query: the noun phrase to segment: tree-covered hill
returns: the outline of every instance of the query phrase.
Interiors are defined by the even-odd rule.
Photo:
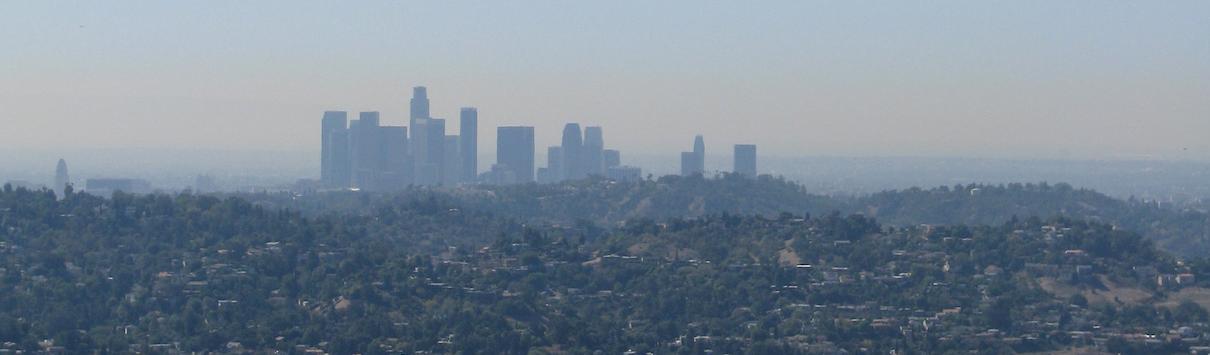
[[[524,221],[430,196],[393,196],[394,204],[370,203],[358,213],[301,214],[231,197],[116,194],[111,200],[73,193],[58,201],[50,191],[0,190],[0,350],[124,353],[214,352],[447,353],[705,353],[890,353],[1022,352],[1091,347],[1118,352],[1187,352],[1208,330],[1206,309],[1210,268],[1203,260],[1177,262],[1137,234],[1102,223],[1065,218],[1017,218],[993,225],[886,226],[862,215],[785,213],[769,216],[711,213],[693,218],[635,218],[605,226],[583,221],[573,224]]]
[[[389,206],[421,199],[433,199],[472,210],[533,222],[570,223],[588,221],[609,225],[634,218],[689,218],[726,213],[772,217],[784,212],[819,214],[833,211],[871,216],[891,225],[944,224],[1001,224],[1013,218],[1062,216],[1103,222],[1137,232],[1156,242],[1161,249],[1182,256],[1192,257],[1210,254],[1210,215],[1205,211],[1158,205],[1142,201],[1116,199],[1091,190],[1074,188],[1066,184],[1031,183],[1027,184],[985,185],[976,184],[888,191],[859,197],[835,197],[812,194],[793,182],[767,176],[753,179],[725,175],[715,178],[668,176],[657,179],[634,182],[616,182],[605,180],[584,180],[551,185],[476,186],[445,190],[411,189],[395,194],[379,194],[344,192],[323,192],[301,196],[289,194],[253,194],[240,196],[270,207],[299,210],[309,214],[330,212],[367,213],[377,206]]]
[[[1160,206],[1154,203],[1116,199],[1091,190],[1073,188],[1069,184],[1028,184],[945,186],[932,189],[913,189],[883,192],[855,200],[851,212],[868,214],[890,224],[998,224],[1015,217],[1064,215],[1069,217],[1103,222],[1140,233],[1156,242],[1160,248],[1178,255],[1193,257],[1205,256],[1210,250],[1210,215],[1203,211]]]

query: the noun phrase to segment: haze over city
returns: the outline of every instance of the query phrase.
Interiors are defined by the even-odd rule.
[[[1106,354],[1210,354],[1210,1],[1119,2],[1083,0],[963,1],[361,1],[264,0],[84,1],[46,0],[0,4],[0,344],[0,354]]]
[[[381,111],[384,123],[405,123],[409,87],[423,84],[434,91],[433,116],[454,117],[459,106],[478,106],[483,127],[513,124],[535,125],[539,148],[556,143],[564,121],[606,125],[613,144],[652,154],[675,155],[694,134],[703,134],[722,146],[757,141],[770,156],[919,156],[1108,159],[1209,159],[1210,151],[1204,132],[1210,131],[1210,29],[1204,21],[1210,5],[1195,0],[1150,4],[1087,2],[982,3],[959,2],[847,4],[790,1],[761,3],[615,2],[576,5],[542,2],[386,2],[376,3],[294,2],[44,2],[6,4],[0,16],[6,65],[0,68],[0,103],[6,117],[0,148],[8,152],[111,149],[157,149],[315,152],[316,113],[330,109]],[[494,137],[485,134],[481,146],[494,148]]]

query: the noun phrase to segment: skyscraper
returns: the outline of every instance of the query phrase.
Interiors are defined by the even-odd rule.
[[[695,162],[696,158],[693,152],[680,152],[680,170],[682,176],[690,176],[695,174]]]
[[[757,176],[756,161],[756,146],[749,144],[738,144],[734,146],[734,161],[733,172],[740,175],[751,178]]]
[[[462,158],[460,150],[460,135],[444,135],[443,162],[442,166],[445,167],[445,172],[442,177],[442,185],[455,185],[462,181],[462,174],[461,170]]]
[[[367,129],[371,127],[380,127],[380,113],[376,111],[366,111],[364,112],[360,112],[358,117],[361,124],[361,129]]]
[[[348,158],[347,153],[347,146],[342,148],[333,141],[339,135],[344,135],[347,128],[347,112],[341,111],[325,111],[321,123],[321,182],[327,186],[347,187],[347,180],[343,186],[339,180],[342,169],[347,169]],[[337,153],[345,153],[343,156]]]
[[[694,142],[693,151],[689,152],[682,152],[681,157],[681,175],[688,176],[698,174],[704,174],[704,159],[705,151],[704,140],[701,135],[696,135]]]
[[[534,127],[520,126],[505,126],[497,128],[497,166],[510,172],[515,178],[514,183],[525,183],[534,181]]]
[[[379,180],[372,188],[378,190],[398,190],[411,183],[411,167],[408,161],[408,127],[398,126],[381,126],[379,130],[379,148],[382,159],[379,176]]]
[[[620,151],[612,149],[608,149],[603,151],[603,161],[606,171],[608,171],[608,168],[620,166],[621,164],[621,158]]]
[[[366,189],[375,188],[379,180],[385,161],[382,151],[382,140],[379,123],[379,112],[373,111],[359,112],[359,119],[350,127],[350,133],[352,185],[359,188]]]
[[[347,127],[327,132],[328,139],[331,146],[328,156],[329,161],[332,167],[330,174],[330,183],[326,183],[327,186],[335,188],[347,188],[351,186],[352,176],[350,131]]]
[[[460,163],[460,173],[461,181],[468,182],[474,181],[478,175],[477,164],[477,128],[478,118],[477,109],[473,107],[463,107],[460,113],[460,139],[459,152],[461,156]]]
[[[379,112],[360,112],[357,119],[348,122],[348,128],[338,128],[339,124],[331,124],[326,135],[327,153],[323,155],[328,165],[321,170],[326,171],[329,178],[325,182],[327,186],[343,188],[352,187],[368,190],[388,190],[401,188],[412,182],[411,166],[408,162],[409,151],[408,127],[400,126],[381,126]]]
[[[65,197],[66,186],[70,183],[69,175],[67,165],[64,159],[59,159],[57,163],[55,174],[54,185],[52,189],[53,191],[57,192],[60,198]]]
[[[443,182],[448,170],[445,163],[445,133],[446,119],[430,118],[428,121],[428,155],[427,159],[433,166],[434,171],[432,173],[435,178],[434,183],[439,184]]]
[[[563,172],[561,178],[563,180],[573,180],[585,177],[582,161],[583,140],[580,127],[578,123],[569,123],[565,125],[562,137],[562,162]]]
[[[414,169],[414,180],[416,184],[425,185],[435,185],[443,182],[445,157],[445,119],[417,118],[412,129],[412,138]]]
[[[585,176],[595,175],[596,176],[604,176],[604,171],[603,152],[604,148],[603,131],[601,127],[597,126],[590,126],[585,128],[582,155],[582,167]]]
[[[429,123],[427,118],[413,118],[411,121],[410,133],[411,159],[413,166],[413,182],[418,185],[427,185],[432,184],[436,181],[436,177],[432,174],[434,169],[429,160]]]
[[[410,150],[414,156],[418,151],[426,151],[428,150],[416,145],[423,141],[428,141],[420,137],[416,135],[422,135],[426,132],[417,128],[421,121],[426,120],[430,118],[430,114],[429,101],[426,87],[422,86],[417,86],[413,88],[413,95],[410,101],[409,125],[411,137],[410,138]],[[422,158],[413,156],[414,165],[419,163]],[[420,174],[421,170],[415,170],[415,173]],[[416,180],[419,184],[419,175],[418,174]]]
[[[555,183],[562,180],[563,168],[562,164],[563,156],[563,151],[561,146],[553,146],[548,147],[546,168],[540,169],[540,173],[537,179],[542,183]]]
[[[422,86],[413,87],[413,96],[410,101],[410,120],[413,120],[423,118],[431,118],[430,114],[429,101],[426,87]]]
[[[699,134],[695,136],[693,152],[697,160],[695,162],[695,168],[698,173],[704,173],[705,171],[704,165],[705,155],[705,149],[704,140],[703,136]]]

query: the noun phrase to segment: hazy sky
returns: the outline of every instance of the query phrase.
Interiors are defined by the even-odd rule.
[[[494,126],[506,124],[536,125],[539,150],[556,143],[563,122],[604,125],[607,146],[672,156],[691,147],[693,134],[704,133],[710,154],[729,153],[731,143],[758,143],[762,154],[776,155],[1165,158],[1210,160],[1210,1],[846,1],[824,2],[802,1],[208,1],[9,1],[0,6],[0,154],[28,150],[122,148],[218,148],[240,150],[318,150],[320,113],[329,109],[382,111],[384,124],[405,124],[411,85],[428,85],[435,117],[456,118],[458,106],[479,106],[483,147],[494,150]]]

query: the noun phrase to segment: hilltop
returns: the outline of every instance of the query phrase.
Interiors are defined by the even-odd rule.
[[[446,189],[414,188],[391,194],[340,192],[322,192],[302,195],[266,194],[238,195],[269,207],[294,209],[310,214],[332,212],[365,214],[375,208],[420,200],[440,201],[471,210],[533,222],[571,224],[581,220],[610,226],[629,219],[694,218],[724,214],[776,216],[782,213],[825,213],[860,214],[877,218],[888,225],[905,226],[924,224],[1001,224],[1016,218],[1062,216],[1101,222],[1137,232],[1152,240],[1162,249],[1179,256],[1196,257],[1210,252],[1210,214],[1203,210],[1164,206],[1142,201],[1117,199],[1092,190],[1075,188],[1067,184],[1030,183],[998,185],[974,184],[886,191],[865,196],[828,196],[813,194],[800,185],[783,179],[766,176],[750,179],[732,175],[724,175],[717,178],[667,176],[652,180],[621,182],[599,179],[575,181],[558,184],[488,185]]]

